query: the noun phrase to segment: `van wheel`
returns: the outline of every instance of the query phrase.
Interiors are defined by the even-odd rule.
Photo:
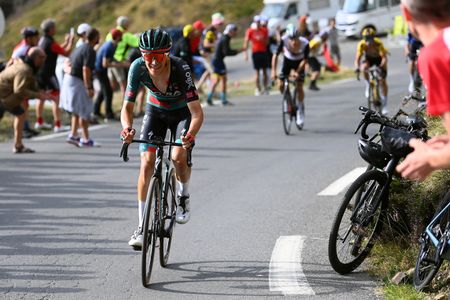
[[[362,29],[360,33],[360,37],[361,39],[363,38],[362,34],[364,30],[370,28],[374,30],[376,34],[377,32],[377,31],[375,27],[376,26],[371,25],[367,25],[369,26],[366,26]]]

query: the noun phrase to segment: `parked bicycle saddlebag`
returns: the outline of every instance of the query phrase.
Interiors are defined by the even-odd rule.
[[[416,138],[416,136],[409,132],[389,127],[384,127],[381,134],[381,139],[383,150],[392,155],[399,157],[404,157],[414,150],[409,146],[409,142],[411,138]]]

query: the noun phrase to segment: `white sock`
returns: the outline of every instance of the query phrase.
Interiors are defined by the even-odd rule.
[[[138,227],[141,228],[142,226],[144,213],[145,207],[145,202],[143,201],[138,200],[138,204],[139,222]]]
[[[366,89],[368,89],[370,85],[369,81],[367,80],[365,80],[365,85]]]
[[[189,194],[188,187],[189,189],[189,181],[185,182],[185,183],[178,181],[177,180],[178,188],[178,195],[183,196],[188,196]]]

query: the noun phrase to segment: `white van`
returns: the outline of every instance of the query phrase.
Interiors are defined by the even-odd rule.
[[[264,0],[264,7],[260,14],[270,19],[268,25],[270,34],[274,33],[277,27],[284,29],[288,23],[292,23],[298,26],[298,20],[300,16],[309,13],[309,23],[316,21],[319,21],[319,28],[324,28],[328,23],[328,19],[335,17],[336,13],[340,8],[344,0]]]
[[[395,16],[401,15],[400,6],[400,0],[345,0],[342,10],[338,11],[336,15],[336,28],[346,36],[360,36],[363,29],[370,27],[375,29],[377,33],[384,33],[389,31],[394,25]]]

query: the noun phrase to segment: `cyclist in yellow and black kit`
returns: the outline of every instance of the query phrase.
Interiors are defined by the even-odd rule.
[[[370,84],[367,69],[374,65],[379,66],[381,70],[381,77],[380,81],[381,89],[382,114],[387,114],[387,100],[388,88],[386,80],[387,72],[387,52],[381,40],[375,37],[375,30],[371,28],[367,28],[363,30],[362,35],[363,39],[358,43],[355,64],[355,71],[358,72],[362,69],[364,76],[366,85],[365,94],[368,98]]]

